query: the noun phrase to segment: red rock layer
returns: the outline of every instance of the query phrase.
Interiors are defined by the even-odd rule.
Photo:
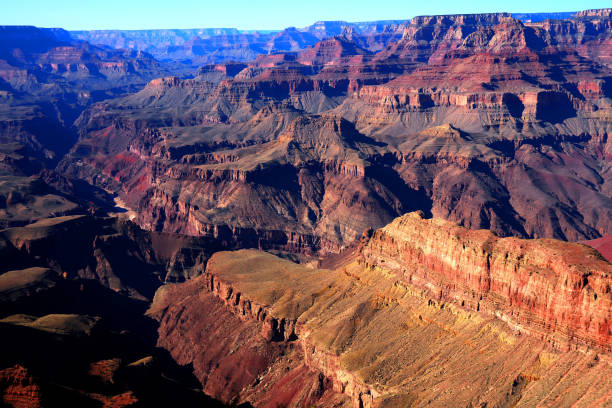
[[[554,346],[564,345],[552,328],[542,340],[516,325],[508,326],[502,313],[490,313],[491,300],[502,301],[491,292],[484,295],[477,310],[467,310],[445,298],[432,300],[432,289],[445,282],[452,287],[452,275],[428,276],[426,281],[401,282],[397,275],[398,256],[393,253],[394,242],[386,241],[390,253],[379,255],[377,266],[351,261],[335,270],[321,270],[291,263],[264,252],[249,250],[216,253],[209,261],[204,275],[183,283],[164,287],[157,292],[149,314],[160,322],[158,345],[168,350],[181,365],[192,364],[206,392],[222,400],[268,407],[277,404],[290,407],[317,406],[387,407],[408,406],[539,406],[544,403],[565,406],[580,401],[588,404],[607,404],[610,400],[610,353],[601,348],[553,351],[545,340],[559,340]],[[492,236],[480,231],[474,236],[465,234],[447,238],[449,253],[465,244],[467,253],[472,253],[480,238]],[[472,276],[478,252],[457,269],[459,273]],[[381,239],[384,229],[373,235],[360,254],[365,257]],[[548,240],[533,243],[552,250],[557,248]],[[548,274],[544,268],[532,265],[532,275]],[[450,231],[447,225],[439,224],[436,229]],[[523,314],[522,306],[515,304],[517,312]],[[577,345],[579,340],[573,337],[570,344]],[[582,245],[568,245],[581,251]],[[396,233],[391,239],[401,243]],[[529,256],[522,258],[528,264]],[[429,221],[417,220],[424,225]]]
[[[590,246],[595,249],[605,258],[610,262],[612,262],[612,235],[608,235],[598,239],[588,241],[584,241],[583,243]]]
[[[517,330],[530,332],[561,348],[584,345],[612,351],[612,266],[596,252],[581,245],[546,239],[536,240],[525,240],[514,238],[499,238],[486,230],[472,231],[440,219],[424,220],[420,213],[411,213],[394,220],[391,224],[375,232],[363,251],[363,263],[369,267],[387,270],[402,281],[429,290],[437,299],[454,301],[468,308],[493,314],[513,325]]]
[[[76,123],[82,137],[60,165],[61,171],[116,192],[141,215],[136,221],[145,228],[199,235],[222,230],[243,246],[319,252],[334,251],[351,243],[366,227],[379,228],[398,215],[418,209],[472,228],[488,228],[503,236],[552,237],[575,242],[611,234],[612,222],[608,157],[610,153],[610,72],[596,58],[583,55],[577,48],[606,42],[610,32],[607,13],[586,13],[563,25],[529,26],[504,14],[418,17],[405,27],[402,39],[375,55],[361,49],[348,32],[299,53],[262,56],[239,71],[241,64],[207,67],[198,78],[184,80],[173,77],[154,80],[140,92],[89,108]]]
[[[163,288],[156,296],[155,302],[148,314],[160,321],[158,346],[168,349],[178,364],[192,364],[196,376],[202,384],[204,392],[226,403],[248,401],[257,407],[300,406],[336,407],[342,405],[346,399],[332,390],[332,385],[317,368],[306,364],[304,352],[297,344],[285,342],[284,336],[293,333],[294,321],[291,327],[271,316],[267,308],[242,297],[232,286],[218,280],[211,273],[189,282],[187,286],[179,285]],[[189,301],[175,301],[188,297]]]
[[[3,405],[11,406],[15,408],[37,408],[42,406],[41,392],[40,388],[29,374],[27,370],[23,367],[17,365],[13,367],[0,370],[0,394],[2,399]]]

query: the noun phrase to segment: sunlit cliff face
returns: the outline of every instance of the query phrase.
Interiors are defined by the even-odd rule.
[[[282,403],[290,406],[343,404],[365,406],[395,406],[396,402],[441,406],[458,401],[462,404],[548,401],[579,398],[605,401],[604,393],[583,394],[579,389],[587,377],[603,385],[610,381],[607,366],[595,358],[595,351],[607,355],[611,346],[607,318],[612,298],[606,290],[611,266],[594,251],[582,245],[550,240],[526,240],[499,238],[487,231],[471,231],[439,219],[425,219],[413,212],[372,233],[335,271],[297,265],[258,251],[224,252],[212,256],[203,276],[177,286],[160,289],[148,313],[160,321],[160,344],[183,364],[191,363],[207,393],[227,401],[237,396],[256,405]],[[567,372],[575,383],[562,385],[555,373]],[[215,313],[221,313],[225,326],[221,328]],[[469,373],[471,387],[461,387]],[[492,388],[486,385],[493,380],[499,385]],[[312,378],[321,379],[313,386]]]

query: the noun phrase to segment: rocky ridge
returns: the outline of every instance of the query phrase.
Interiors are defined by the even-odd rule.
[[[396,277],[401,281],[429,291],[439,301],[453,301],[466,308],[492,314],[514,326],[517,330],[530,332],[561,348],[575,344],[601,348],[610,351],[610,318],[612,304],[609,287],[610,265],[595,251],[589,251],[586,247],[554,240],[523,240],[515,238],[500,238],[487,231],[471,231],[439,219],[424,220],[420,213],[411,213],[395,220],[387,226],[375,232],[363,251],[363,265],[367,268],[379,269]]]
[[[540,404],[570,405],[576,401],[605,405],[611,396],[604,391],[609,377],[610,332],[608,322],[611,298],[605,287],[609,284],[611,265],[585,246],[549,240],[523,240],[497,237],[486,231],[470,231],[439,219],[424,220],[417,212],[403,216],[382,229],[365,235],[360,248],[335,271],[297,265],[256,250],[215,253],[202,276],[178,285],[161,287],[148,313],[160,321],[159,345],[165,348],[182,364],[190,363],[207,392],[225,401],[247,402],[257,406],[272,406],[280,401],[288,406],[301,406],[312,385],[296,380],[298,376],[321,377],[317,405],[330,406],[330,399],[344,398],[344,403],[354,406],[425,406],[511,404],[515,406],[532,406]],[[530,294],[551,293],[554,287],[564,296],[565,302],[540,303]],[[472,388],[459,387],[456,381],[465,377],[469,371]],[[213,322],[220,312],[225,316],[223,329]],[[277,386],[289,382],[294,386],[279,394]],[[592,387],[601,391],[585,394],[583,386]],[[248,369],[236,361],[250,361]],[[475,267],[453,269],[465,264]]]
[[[371,22],[320,21],[303,28],[290,27],[279,31],[248,31],[229,28],[191,29],[181,30],[133,30],[127,31],[115,30],[73,31],[69,34],[76,39],[117,48],[129,48],[150,53],[156,58],[162,61],[175,62],[189,66],[237,61],[245,62],[254,59],[261,54],[272,54],[297,51],[310,47],[319,41],[339,35],[348,30],[366,49],[377,50],[385,46],[399,35],[398,28],[404,20],[384,20]]]
[[[50,268],[56,277],[61,276],[66,279],[88,279],[98,281],[109,289],[140,300],[151,299],[156,289],[165,282],[183,281],[196,274],[206,262],[211,253],[218,248],[217,244],[208,240],[145,232],[127,219],[97,217],[81,215],[73,215],[43,219],[29,225],[0,230],[0,254],[5,260],[1,272],[36,267]]]

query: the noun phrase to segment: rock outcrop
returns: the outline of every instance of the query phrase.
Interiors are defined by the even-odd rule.
[[[148,54],[130,50],[114,50],[93,46],[86,42],[73,40],[68,33],[60,29],[44,29],[26,26],[0,26],[0,155],[2,163],[0,173],[5,174],[30,176],[39,172],[42,168],[51,169],[69,150],[76,140],[76,135],[72,126],[74,121],[86,107],[93,103],[134,90],[153,78],[163,75],[165,69]]]
[[[612,262],[612,236],[606,236],[601,238],[593,240],[588,241],[584,241],[583,243],[592,247],[595,249],[610,262]]]
[[[40,387],[36,383],[25,368],[18,365],[13,367],[0,370],[0,392],[2,395],[2,402],[8,406],[19,408],[38,408],[42,406]]]
[[[148,313],[160,322],[158,343],[182,364],[191,364],[206,392],[226,402],[249,403],[255,406],[303,406],[305,402],[328,407],[331,401],[362,407],[387,406],[468,406],[499,405],[530,406],[580,403],[606,405],[612,396],[606,391],[612,374],[609,360],[611,343],[609,323],[611,295],[609,291],[611,265],[587,246],[551,240],[523,240],[497,237],[487,231],[470,231],[440,219],[425,220],[416,212],[401,217],[384,228],[365,235],[343,264],[330,260],[338,269],[328,270],[298,265],[258,251],[218,252],[212,256],[203,275],[184,283],[165,286],[158,291]],[[282,384],[291,384],[284,393],[277,392]],[[320,378],[314,389],[311,378]],[[471,387],[461,386],[468,377]]]
[[[0,272],[6,272],[1,278],[16,293],[27,289],[29,284],[19,284],[21,277],[33,275],[29,271],[50,268],[53,277],[66,279],[92,279],[115,291],[140,300],[151,299],[156,289],[165,282],[183,281],[198,274],[212,252],[222,247],[210,240],[145,232],[128,220],[117,218],[109,218],[75,215],[45,219],[25,226],[0,230],[0,255],[4,260]],[[50,278],[47,274],[30,283],[36,287],[38,281],[45,282]],[[5,307],[12,307],[10,299],[5,302]],[[26,269],[18,272],[7,272],[16,269]],[[13,274],[17,283],[10,283]]]
[[[439,219],[424,220],[420,213],[411,213],[395,220],[390,224],[375,232],[363,251],[363,266],[391,274],[401,281],[429,291],[437,301],[451,301],[469,309],[492,314],[514,326],[516,330],[529,332],[561,348],[578,345],[612,350],[612,331],[610,318],[612,311],[612,293],[610,289],[612,266],[595,251],[581,245],[552,240],[524,240],[513,238],[499,238],[488,231],[472,231]]]
[[[28,26],[0,26],[0,36],[4,42],[0,50],[0,59],[2,66],[0,77],[16,90],[45,94],[61,92],[60,85],[69,85],[63,91],[70,94],[70,85],[78,90],[86,90],[89,83],[95,90],[126,85],[135,80],[140,82],[149,80],[162,73],[163,69],[157,61],[148,54],[131,50],[114,50],[94,46],[84,41],[75,41],[63,30],[51,30]],[[79,97],[84,98],[90,97],[86,91]],[[44,89],[46,84],[48,89]]]
[[[194,67],[206,64],[224,63],[230,61],[249,61],[261,54],[274,54],[299,51],[314,45],[318,42],[341,34],[349,29],[353,38],[361,43],[364,48],[378,50],[402,35],[397,27],[403,24],[403,20],[383,20],[379,21],[352,23],[343,21],[320,21],[303,28],[289,27],[280,31],[243,31],[232,28],[216,28],[157,30],[113,30],[71,31],[69,36],[95,44],[99,44],[122,49],[129,48],[150,53],[159,60],[176,62],[186,67]]]
[[[189,371],[181,368],[165,353],[155,347],[156,327],[144,314],[148,306],[147,298],[164,281],[181,281],[199,273],[215,246],[208,247],[205,241],[185,237],[147,233],[125,220],[79,216],[69,216],[43,220],[25,227],[0,230],[0,335],[3,339],[4,352],[0,354],[0,399],[4,405],[17,407],[62,406],[98,407],[103,405],[117,407],[138,405],[147,406],[169,405],[217,407],[221,404],[202,393],[197,381]]]

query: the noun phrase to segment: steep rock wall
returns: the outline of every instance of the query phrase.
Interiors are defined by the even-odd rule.
[[[599,347],[606,350],[612,349],[612,297],[611,288],[612,266],[596,252],[584,246],[553,240],[524,240],[513,238],[499,238],[488,230],[472,231],[440,219],[424,220],[420,213],[411,213],[395,220],[387,226],[375,232],[363,251],[363,265],[389,271],[403,281],[427,290],[439,300],[450,300],[470,309],[494,314],[517,328],[537,335],[558,347],[565,348],[580,345]]]

